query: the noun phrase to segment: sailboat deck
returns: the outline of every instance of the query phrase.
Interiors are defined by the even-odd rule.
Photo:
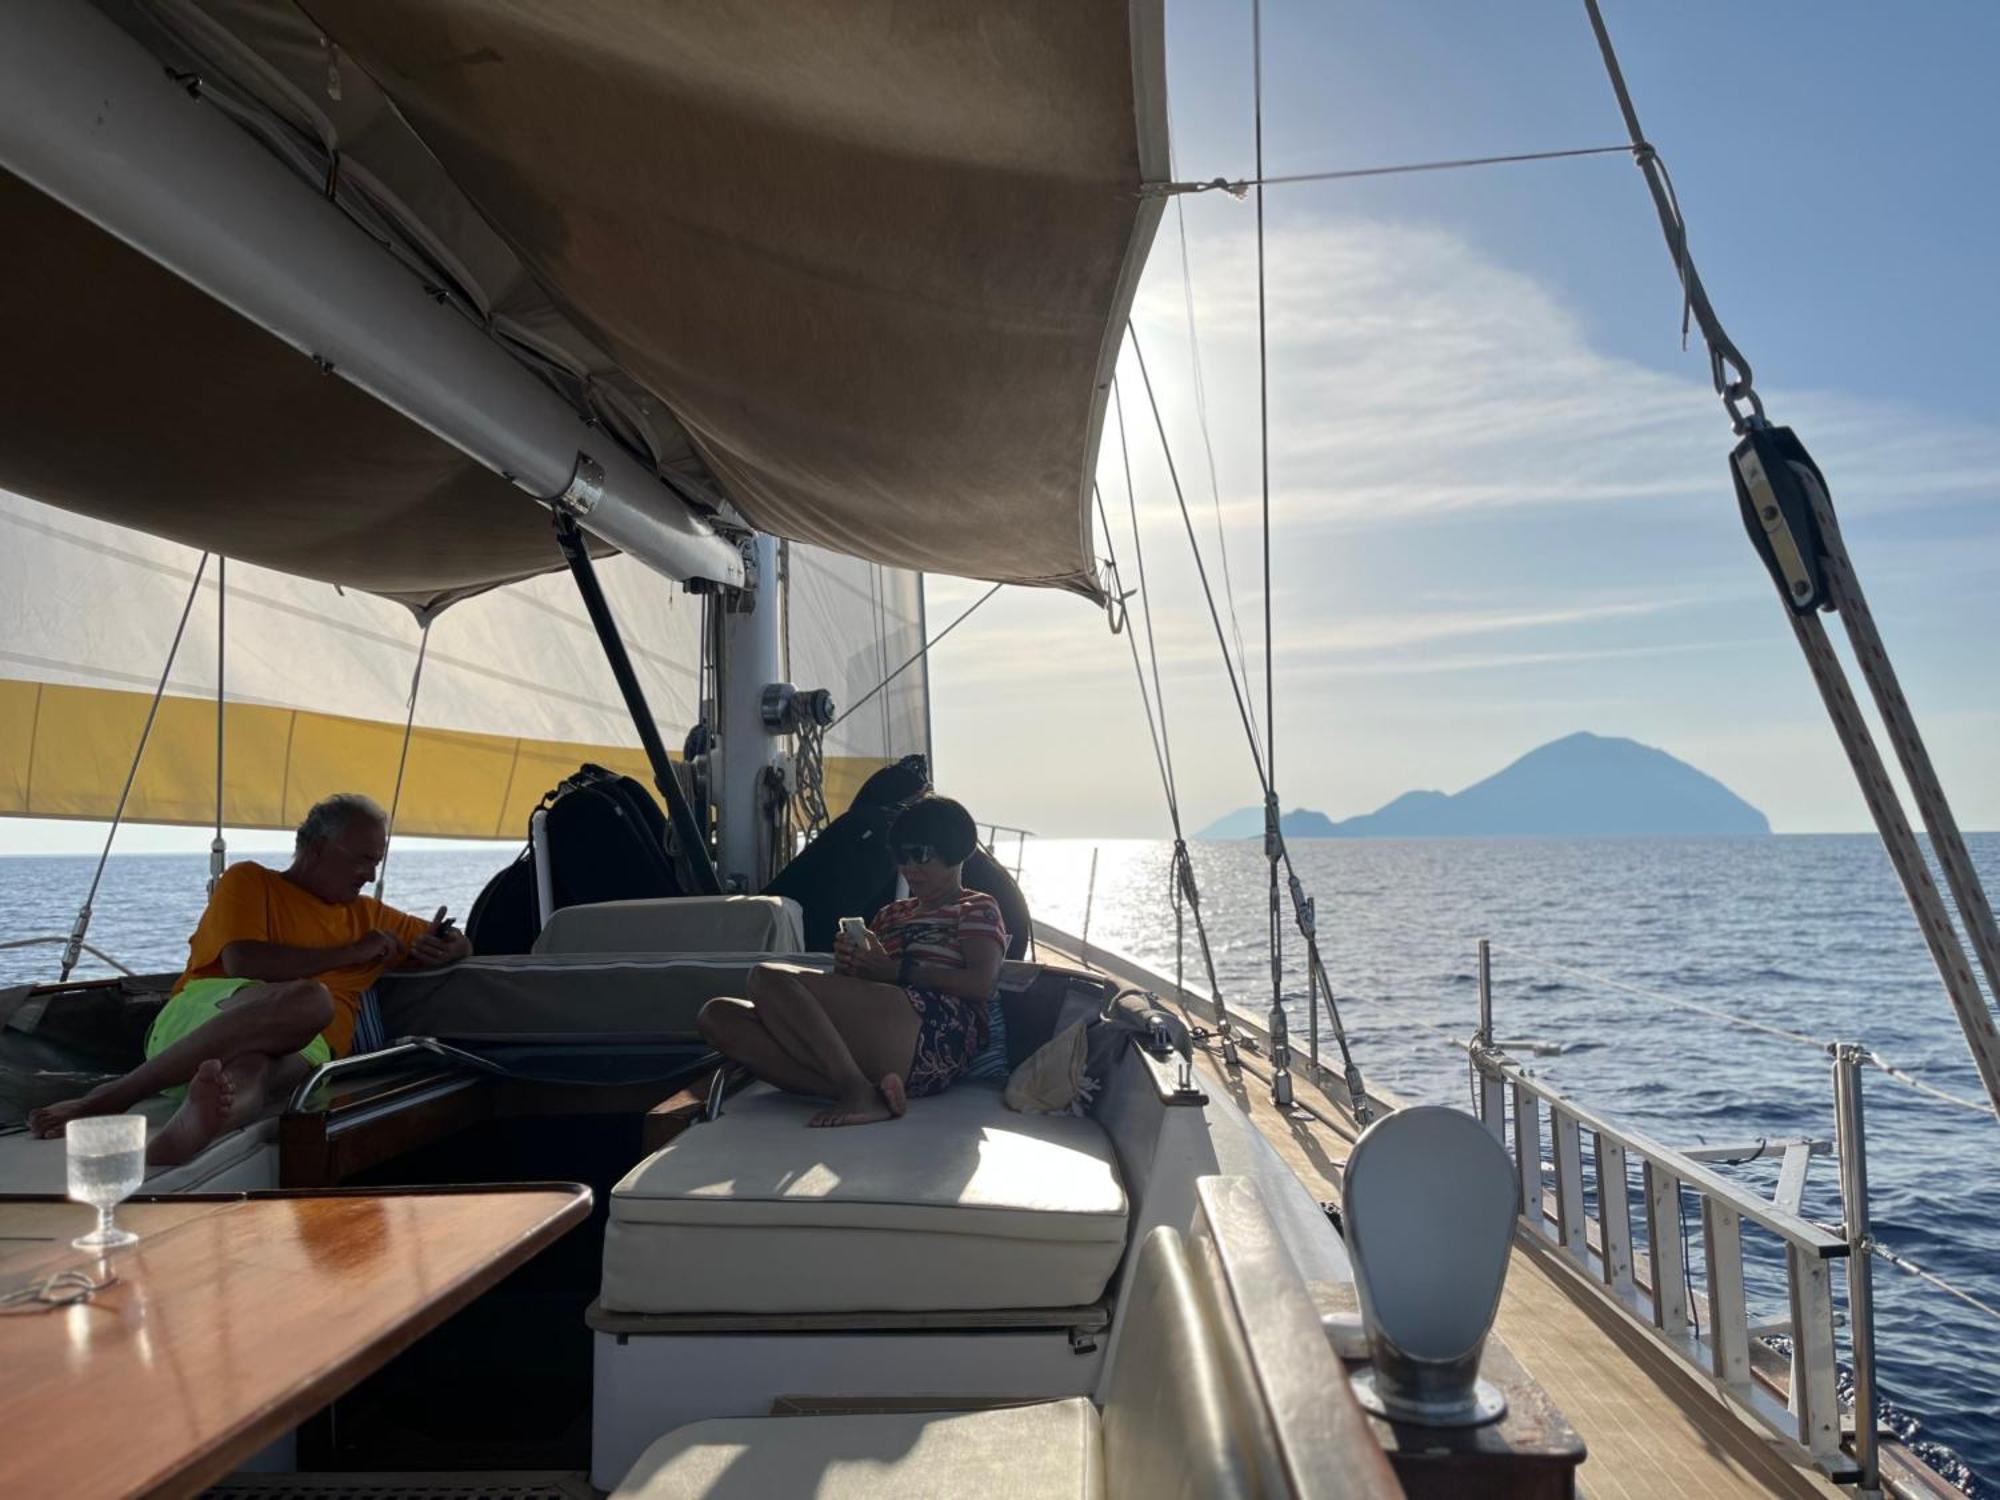
[[[1695,1381],[1638,1332],[1619,1326],[1618,1314],[1573,1293],[1566,1284],[1569,1274],[1534,1247],[1517,1242],[1494,1334],[1537,1381],[1587,1443],[1589,1455],[1580,1476],[1582,1492],[1602,1500],[1647,1500],[1651,1497],[1837,1496],[1845,1493],[1829,1482],[1790,1464],[1753,1431],[1714,1406]],[[1196,1060],[1211,1084],[1232,1099],[1316,1196],[1338,1200],[1341,1172],[1355,1133],[1300,1110],[1281,1111],[1270,1101],[1268,1088],[1253,1070],[1232,1076],[1211,1053]]]

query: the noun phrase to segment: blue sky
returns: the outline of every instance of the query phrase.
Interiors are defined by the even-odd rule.
[[[1623,157],[1271,189],[1267,195],[1280,786],[1286,802],[1351,815],[1415,786],[1457,790],[1542,742],[1579,729],[1633,736],[1696,762],[1766,811],[1781,831],[1860,830],[1867,818],[1764,576],[1741,535],[1723,465],[1731,441],[1698,347],[1679,348],[1679,293],[1640,174]],[[1643,118],[1673,173],[1705,281],[1778,420],[1796,425],[1829,474],[1853,551],[1963,824],[2000,829],[2000,377],[1992,72],[2000,59],[2000,5],[1949,0],[1922,5],[1607,0],[1607,14]],[[1579,0],[1270,3],[1266,5],[1266,167],[1271,174],[1611,144],[1623,133]],[[1053,834],[1158,836],[1165,822],[1125,645],[1076,599],[1009,589],[938,649],[933,665],[940,782],[987,817]],[[1183,201],[1230,572],[1253,657],[1260,634],[1252,208],[1211,193]],[[1255,785],[1136,382],[1126,403],[1183,800],[1194,827],[1255,798]],[[1252,165],[1248,5],[1169,2],[1169,71],[1177,170],[1184,179],[1247,175]],[[1168,213],[1136,313],[1213,570],[1216,508],[1193,404],[1178,225]],[[101,826],[11,823],[5,849],[94,848]],[[1114,424],[1101,469],[1118,552],[1133,572]],[[936,579],[930,598],[934,632],[984,586]],[[202,848],[195,830],[130,830],[120,848]]]
[[[1542,741],[1582,728],[1656,743],[1718,775],[1789,831],[1861,829],[1866,815],[1765,578],[1743,539],[1723,465],[1731,441],[1698,347],[1679,349],[1679,290],[1638,171],[1609,157],[1335,184],[1272,187],[1267,195],[1280,787],[1287,802],[1358,813],[1416,785],[1456,791]],[[1613,3],[1607,14],[1646,127],[1672,170],[1705,280],[1777,420],[1795,424],[1829,474],[1856,560],[1964,824],[2000,828],[2000,603],[2000,378],[1990,71],[2000,56],[2000,7]],[[1265,166],[1270,174],[1611,144],[1623,130],[1580,4],[1383,3],[1266,7]],[[1153,834],[1163,822],[1125,649],[1073,602],[1008,592],[938,650],[934,672],[940,778],[988,816],[1052,832]],[[1252,209],[1212,193],[1184,204],[1231,574],[1254,658],[1260,633]],[[1126,374],[1142,525],[1165,625],[1169,709],[1184,803],[1196,825],[1256,795],[1128,354]],[[1245,176],[1252,161],[1247,7],[1170,5],[1169,67],[1179,177]],[[1215,570],[1214,512],[1194,414],[1177,229],[1170,213],[1141,293],[1138,323]],[[933,629],[977,592],[944,582],[932,591]],[[1113,510],[1124,509],[1114,427],[1101,473]],[[1046,777],[1023,778],[1023,758],[1068,744]],[[1122,516],[1112,537],[1132,569]]]

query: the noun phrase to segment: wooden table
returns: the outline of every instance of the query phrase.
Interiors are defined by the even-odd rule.
[[[571,1183],[468,1190],[425,1188],[372,1192],[164,1198],[121,1205],[117,1221],[143,1238],[104,1263],[70,1248],[68,1241],[94,1224],[94,1210],[58,1199],[0,1198],[0,1294],[66,1268],[114,1272],[118,1281],[87,1303],[0,1319],[0,1496],[192,1496],[348,1389],[587,1216],[591,1193]]]

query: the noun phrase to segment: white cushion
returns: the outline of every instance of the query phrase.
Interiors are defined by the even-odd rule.
[[[788,897],[716,896],[646,899],[574,905],[557,910],[532,944],[536,955],[670,953],[795,953],[804,950],[802,908]]]
[[[193,1158],[175,1167],[150,1167],[141,1193],[196,1192],[228,1173],[233,1187],[240,1167],[262,1153],[276,1154],[276,1117],[268,1117],[221,1136]],[[66,1142],[60,1137],[44,1140],[23,1133],[0,1136],[0,1194],[64,1194],[67,1190]],[[157,1096],[142,1103],[134,1112],[148,1116],[155,1131],[173,1116],[178,1107],[177,1101]],[[274,1168],[270,1173],[270,1186],[276,1181]]]
[[[1098,1416],[1090,1401],[1079,1398],[1030,1406],[963,1413],[911,1413],[749,1418],[698,1422],[669,1433],[648,1448],[609,1500],[927,1500],[931,1497],[966,1497],[972,1500],[1097,1500],[1104,1494]]]
[[[612,1191],[600,1306],[607,1311],[651,1313],[706,1311],[811,1312],[1073,1307],[1099,1297],[1123,1253],[1127,1205],[1109,1138],[1093,1120],[1007,1111],[996,1088],[963,1082],[939,1095],[913,1101],[904,1119],[859,1127],[808,1129],[815,1104],[759,1085],[730,1103],[720,1119],[697,1126],[634,1168]]]

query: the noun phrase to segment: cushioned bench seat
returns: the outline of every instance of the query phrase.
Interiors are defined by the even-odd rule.
[[[271,1188],[277,1185],[277,1120],[272,1116],[223,1135],[185,1164],[150,1168],[140,1193],[180,1193]],[[61,1194],[67,1191],[67,1150],[63,1138],[43,1140],[20,1133],[0,1136],[0,1194]],[[143,1102],[136,1111],[147,1116],[157,1131],[179,1108],[175,1101],[157,1097]]]
[[[1110,1140],[1093,1120],[1010,1112],[994,1086],[963,1084],[938,1096],[913,1101],[905,1119],[862,1127],[808,1130],[813,1104],[759,1085],[732,1102],[719,1119],[698,1126],[634,1168],[612,1191],[599,1307],[614,1313],[927,1311],[1084,1306],[1101,1296],[1124,1251],[1127,1205]]]
[[[783,1496],[830,1500],[876,1500],[885,1495],[1035,1496],[1037,1500],[1099,1500],[1104,1493],[1099,1414],[1089,1399],[1075,1398],[1029,1406],[957,1413],[900,1413],[709,1420],[683,1427],[650,1448],[615,1493],[614,1500],[762,1500]]]

